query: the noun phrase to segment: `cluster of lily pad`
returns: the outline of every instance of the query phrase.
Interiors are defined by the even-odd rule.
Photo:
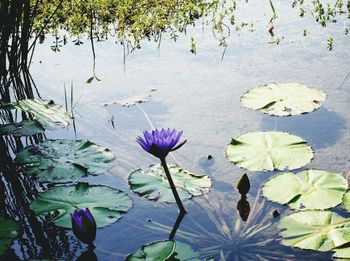
[[[89,141],[77,140],[55,139],[57,140],[46,140],[40,143],[28,146],[17,153],[15,161],[22,170],[23,174],[40,182],[52,184],[49,190],[39,193],[36,199],[30,204],[30,208],[37,215],[45,218],[45,220],[61,227],[72,228],[74,233],[80,241],[93,246],[92,242],[95,238],[96,229],[109,225],[120,219],[122,214],[127,212],[132,206],[132,200],[126,193],[118,189],[102,185],[94,185],[83,182],[78,182],[81,178],[91,175],[96,176],[104,173],[114,165],[115,156],[109,150]],[[68,126],[70,118],[61,105],[56,105],[53,101],[31,100],[23,100],[13,104],[4,105],[0,108],[7,113],[13,109],[18,109],[27,114],[28,118],[18,123],[7,123],[0,125],[0,135],[27,136],[41,133],[45,131]],[[129,178],[130,187],[136,193],[148,199],[161,202],[174,203],[175,201],[171,194],[173,188],[165,181],[169,180],[159,165],[155,165],[146,170],[139,169],[132,172]],[[182,200],[201,195],[209,191],[211,181],[207,175],[194,174],[181,168],[177,165],[166,165]],[[1,244],[0,255],[16,235],[16,227],[9,225],[7,230],[0,230]],[[175,147],[182,133],[175,139],[167,139],[170,137],[162,137],[159,149],[168,142],[172,147],[165,154],[180,147]],[[146,150],[146,145],[154,152],[163,152],[151,144],[145,144],[139,140],[140,144]],[[161,242],[166,242],[175,246],[175,241],[170,240]],[[162,160],[167,155],[155,155]],[[132,254],[126,259],[133,260]]]
[[[345,209],[350,212],[348,184],[347,180],[340,174],[314,169],[307,169],[296,174],[289,171],[274,176],[265,183],[262,188],[263,195],[271,201],[285,205],[297,211],[281,218],[279,228],[284,229],[281,233],[283,239],[281,244],[298,248],[322,251],[335,251],[334,257],[343,258],[350,258],[350,247],[346,247],[350,242],[350,218],[343,217],[331,211],[325,210],[336,206],[343,202]],[[305,166],[313,157],[313,150],[302,138],[282,132],[252,132],[233,139],[226,149],[227,158],[240,167],[252,171],[294,170]],[[286,116],[297,115],[313,111],[319,107],[326,97],[325,93],[314,88],[310,88],[303,84],[271,84],[252,89],[241,97],[241,104],[245,107],[259,110],[264,113],[276,116]]]
[[[284,245],[305,249],[324,251],[333,250],[335,257],[350,257],[350,250],[346,246],[350,241],[350,218],[345,218],[333,212],[324,210],[336,206],[342,202],[347,210],[350,211],[350,194],[347,180],[339,174],[321,170],[307,169],[296,174],[289,171],[306,166],[313,157],[313,150],[302,138],[284,132],[269,131],[247,133],[232,139],[226,148],[226,157],[237,166],[250,171],[259,171],[290,170],[269,179],[263,186],[262,191],[264,196],[270,200],[287,206],[298,211],[281,218],[279,228],[285,229],[281,234]],[[24,174],[41,182],[53,183],[53,187],[39,194],[29,207],[39,216],[45,216],[48,221],[65,228],[71,228],[81,241],[90,245],[95,237],[94,233],[86,237],[81,233],[76,232],[75,228],[81,226],[81,220],[93,220],[90,227],[96,228],[106,226],[115,222],[132,207],[132,201],[126,193],[118,189],[102,185],[93,185],[83,182],[73,183],[88,175],[101,175],[114,165],[115,156],[108,150],[89,141],[57,139],[44,141],[38,144],[31,145],[18,152],[15,161],[22,169]],[[177,146],[182,132],[164,130],[144,133],[144,138],[138,138],[139,144],[147,151],[160,159],[162,163],[148,168],[135,170],[129,176],[128,181],[132,191],[149,200],[178,204],[183,212],[182,201],[208,192],[212,184],[210,178],[206,175],[193,174],[177,165],[166,165],[165,158],[169,152],[184,144]],[[290,116],[310,112],[318,108],[326,97],[325,93],[302,84],[272,84],[250,90],[240,98],[244,107],[258,109],[264,113],[276,116]],[[50,101],[26,100],[10,105],[2,106],[2,110],[19,109],[29,114],[29,120],[14,124],[8,123],[0,126],[0,134],[20,136],[43,132],[43,130],[67,126],[69,122],[69,116],[62,107]],[[125,260],[166,260],[170,258],[187,259],[192,255],[192,259],[199,256],[187,245],[170,239],[146,244],[138,251],[128,256]],[[0,230],[0,236],[7,239],[1,241],[0,254],[16,235],[16,224],[9,224],[6,230]],[[179,257],[186,252],[186,258]],[[190,249],[183,252],[182,247]]]

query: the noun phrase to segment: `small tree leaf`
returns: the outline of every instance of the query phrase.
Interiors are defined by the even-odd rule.
[[[156,89],[152,89],[150,90],[145,92],[134,96],[129,98],[119,100],[103,104],[106,106],[107,106],[111,104],[118,104],[124,107],[129,107],[139,103],[143,103],[147,101],[147,98],[152,96],[152,92],[154,92],[158,90]]]
[[[93,81],[95,77],[93,76],[89,78],[86,82],[88,84],[89,84]]]

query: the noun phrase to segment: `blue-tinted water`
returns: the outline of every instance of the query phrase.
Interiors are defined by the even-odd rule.
[[[142,48],[127,56],[125,66],[123,62],[123,48],[112,40],[96,44],[96,73],[101,80],[86,84],[86,80],[92,76],[92,54],[88,41],[80,47],[69,44],[55,54],[50,48],[50,38],[37,47],[31,68],[32,75],[43,99],[53,99],[58,103],[64,103],[64,87],[74,86],[76,137],[80,139],[87,139],[109,148],[117,157],[115,167],[103,175],[83,179],[91,183],[106,185],[122,189],[132,197],[134,205],[122,219],[113,225],[98,230],[95,253],[99,260],[122,260],[129,253],[134,252],[144,244],[155,240],[166,239],[177,217],[177,206],[150,202],[130,192],[126,178],[134,170],[158,163],[156,159],[140,149],[135,139],[144,129],[151,129],[143,111],[147,114],[155,127],[171,127],[182,129],[188,142],[181,150],[175,152],[170,160],[195,173],[206,173],[213,179],[213,187],[206,196],[186,202],[187,214],[181,224],[175,239],[189,244],[197,251],[202,250],[201,258],[213,256],[218,261],[221,253],[229,260],[252,260],[250,254],[260,249],[280,254],[274,259],[268,253],[260,252],[261,260],[265,255],[265,260],[329,260],[332,253],[319,253],[291,249],[282,246],[276,241],[269,243],[264,241],[273,238],[278,239],[278,231],[274,225],[279,221],[270,215],[275,208],[285,215],[289,209],[265,201],[258,192],[265,180],[277,173],[248,173],[252,187],[247,198],[254,214],[248,225],[272,223],[272,227],[245,241],[233,232],[239,217],[236,209],[240,196],[236,188],[236,182],[245,171],[234,166],[225,158],[224,150],[231,138],[250,131],[267,130],[285,131],[302,137],[315,149],[314,159],[305,167],[322,169],[346,174],[349,168],[350,133],[348,127],[350,121],[349,104],[349,36],[344,35],[341,22],[322,29],[309,18],[300,19],[296,10],[282,2],[275,4],[280,15],[275,23],[275,32],[282,40],[278,45],[269,43],[268,22],[271,12],[268,2],[251,1],[246,8],[239,9],[239,18],[254,21],[255,31],[233,32],[228,40],[228,47],[221,62],[222,49],[209,28],[203,31],[200,26],[192,28],[175,43],[164,36],[160,48],[153,42],[142,42]],[[327,92],[327,99],[320,109],[312,113],[293,117],[276,118],[242,107],[239,102],[240,96],[249,89],[272,82],[301,82]],[[76,240],[70,231],[57,230],[53,227],[51,236],[57,235],[61,237],[47,251],[41,242],[31,245],[25,240],[14,243],[13,248],[17,256],[22,259],[46,257],[68,259],[77,259],[87,248]],[[117,105],[103,106],[107,103],[139,94],[150,89],[156,89],[149,101],[138,106],[124,107]],[[46,133],[48,138],[75,138],[74,129],[70,125],[68,129]],[[190,39],[193,35],[197,41],[197,56],[190,53]],[[331,35],[334,39],[334,48],[330,53],[326,47],[326,38]],[[311,32],[306,38],[302,34],[305,27]],[[213,252],[206,252],[202,249],[216,246]],[[156,222],[169,227],[162,230]],[[213,159],[207,160],[208,155],[212,155]],[[253,245],[260,242],[260,246]]]

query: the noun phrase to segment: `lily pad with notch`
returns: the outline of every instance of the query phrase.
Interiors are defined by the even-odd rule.
[[[139,169],[131,173],[129,177],[129,184],[132,191],[150,200],[169,203],[175,203],[175,200],[169,184],[161,164],[157,164],[145,170]],[[212,184],[209,176],[202,174],[195,174],[183,169],[176,165],[168,165],[170,173],[174,182],[179,195],[182,200],[191,198],[194,196],[199,196],[208,192]]]
[[[237,166],[252,171],[268,171],[289,169],[290,170],[299,168],[309,163],[313,156],[312,148],[300,137],[283,132],[275,132],[272,131],[268,132],[253,132],[241,135],[237,138],[232,138],[231,143],[226,146],[226,157]]]
[[[243,107],[259,110],[264,113],[277,116],[284,116],[299,115],[305,113],[311,112],[319,108],[326,98],[326,94],[322,91],[314,88],[311,88],[304,84],[300,83],[281,83],[279,84],[271,84],[258,87],[251,90],[244,94],[241,98],[241,103]]]
[[[280,233],[283,237],[282,244],[287,246],[291,246],[302,249],[306,249],[322,251],[328,251],[342,246],[350,242],[350,219],[339,215],[339,214],[330,211],[313,210],[295,212],[282,218],[278,227],[285,230]]]
[[[343,205],[345,209],[349,212],[350,212],[350,190],[349,190],[344,194],[343,201]]]
[[[2,255],[11,244],[11,243],[17,235],[18,225],[13,221],[9,219],[2,217],[0,217],[0,225],[1,223],[0,230],[0,255]]]
[[[14,104],[16,108],[21,110],[32,115],[33,115],[33,119],[38,121],[42,126],[44,128],[48,130],[53,130],[59,128],[63,128],[69,125],[70,117],[64,109],[62,105],[55,104],[52,100],[50,101],[30,99],[25,100],[21,100]]]
[[[350,258],[350,248],[349,243],[347,246],[333,249],[333,251],[335,251],[334,255],[333,253],[333,258],[339,258],[340,261],[341,260],[349,260]],[[339,260],[337,259],[335,259],[337,260]]]
[[[75,210],[89,208],[96,221],[97,227],[103,227],[112,224],[121,218],[122,214],[127,212],[132,206],[132,201],[128,195],[121,190],[102,185],[90,185],[87,183],[79,183],[75,185],[55,187],[39,194],[37,198],[30,204],[30,209],[32,209],[37,216],[47,216],[49,221],[54,223],[58,226],[69,228],[71,228],[71,220],[70,213],[73,213]]]
[[[172,260],[183,261],[187,260],[196,261],[200,261],[199,257],[199,253],[194,251],[189,245],[178,241],[168,240],[158,241],[152,242],[141,247],[138,251],[133,254],[128,255],[125,260],[128,261],[139,261],[143,260],[147,261]]]
[[[29,121],[30,120],[25,120],[20,122],[11,124],[0,125],[0,135],[12,135],[17,137],[20,136],[31,136],[37,134],[43,133],[45,130],[39,122],[35,120]]]
[[[163,241],[158,241],[152,242],[143,246],[136,252],[127,256],[125,260],[128,261],[146,260],[149,261],[166,260],[171,257],[175,250],[176,245],[175,241],[171,240],[167,240]]]
[[[324,171],[311,169],[312,170],[307,170],[294,174],[291,172],[286,172],[273,177],[264,184],[262,188],[263,195],[270,200],[281,204],[285,204],[294,209],[325,209],[333,207],[341,203],[348,186],[348,183],[345,178],[338,174]]]
[[[68,182],[77,180],[89,174],[96,175],[101,174],[113,166],[115,157],[109,150],[93,143],[88,141],[63,140],[47,140],[39,144],[31,145],[20,151],[15,159],[16,163],[23,167],[24,171],[24,174],[35,178],[41,182]]]

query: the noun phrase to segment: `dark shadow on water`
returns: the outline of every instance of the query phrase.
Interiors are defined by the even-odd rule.
[[[334,144],[340,139],[343,134],[343,130],[346,129],[346,121],[337,113],[329,111],[325,108],[321,108],[316,111],[306,114],[288,117],[279,117],[263,115],[261,127],[264,131],[280,131],[287,132],[291,134],[299,136],[306,140],[313,148],[325,148]]]
[[[8,151],[9,146],[5,143],[4,138],[0,137],[0,158],[1,162],[0,169],[0,215],[13,220],[19,225],[18,236],[12,248],[7,250],[4,255],[0,256],[0,260],[25,260],[29,258],[42,257],[57,258],[64,257],[68,259],[74,257],[74,252],[70,248],[76,248],[76,246],[66,235],[66,230],[55,226],[52,223],[44,225],[44,221],[40,218],[36,217],[34,213],[30,210],[30,204],[38,192],[44,188],[36,182],[23,176],[14,163]]]
[[[77,259],[77,261],[96,261],[98,260],[96,255],[92,249],[89,249],[87,250],[80,255]]]
[[[239,212],[239,214],[243,221],[247,221],[248,218],[250,213],[250,205],[245,194],[242,194],[240,199],[237,204],[237,209]]]

